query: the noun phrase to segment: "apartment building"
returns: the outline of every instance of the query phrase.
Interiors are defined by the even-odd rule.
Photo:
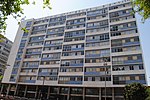
[[[3,75],[4,73],[5,68],[7,64],[7,62],[9,55],[13,42],[12,42],[6,38],[0,38],[0,75]]]
[[[133,9],[130,0],[126,0],[122,1],[96,7],[80,10],[46,17],[37,19],[31,19],[21,22],[21,26],[27,27],[28,33],[22,31],[20,26],[19,27],[14,44],[11,51],[11,55],[8,60],[9,66],[6,71],[3,80],[3,86],[7,86],[7,88],[1,88],[1,94],[7,89],[6,94],[9,95],[16,95],[21,97],[34,98],[41,98],[41,94],[43,95],[42,97],[52,100],[124,100],[123,95],[123,89],[125,85],[134,82],[138,82],[147,85],[145,72],[145,68],[143,62],[142,53],[137,25],[135,16],[136,15],[132,14]]]

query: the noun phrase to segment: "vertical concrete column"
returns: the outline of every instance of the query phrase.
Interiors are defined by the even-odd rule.
[[[27,90],[27,84],[25,87],[24,98],[26,96]]]
[[[85,87],[83,87],[83,100],[85,100]]]
[[[59,98],[56,99],[59,100],[60,97],[59,93],[60,89],[60,87],[58,87],[57,96],[58,94]]]
[[[10,91],[11,84],[9,84],[9,87],[8,85],[6,96],[9,94],[9,89]]]
[[[0,92],[0,95],[2,93],[4,86],[4,84],[2,84]]]
[[[35,97],[37,100],[38,92],[38,86],[36,86]]]
[[[50,91],[50,87],[48,87],[48,90],[47,99],[49,99]]]
[[[15,87],[14,95],[16,95],[18,90],[18,84],[16,84],[16,89]]]
[[[101,88],[99,88],[99,100],[101,100],[102,97],[101,92]]]
[[[114,86],[112,89],[112,100],[115,100],[114,95]]]
[[[67,96],[67,100],[71,99],[70,98],[70,87],[69,87]]]

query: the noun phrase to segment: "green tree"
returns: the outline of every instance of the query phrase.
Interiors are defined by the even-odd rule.
[[[1,33],[5,33],[6,28],[7,24],[6,25],[6,20],[8,17],[10,15],[14,17],[16,20],[19,16],[20,18],[23,13],[24,15],[22,5],[29,5],[30,3],[35,4],[36,0],[0,0],[0,34],[1,34],[0,37],[1,39],[3,36]],[[51,9],[50,4],[50,0],[42,0],[43,2],[43,8],[47,7]],[[18,23],[20,23],[19,21]]]
[[[143,22],[144,21],[149,18],[150,18],[150,0],[132,0],[134,9],[134,12],[140,14],[142,17]]]
[[[125,100],[145,100],[148,96],[147,87],[139,83],[131,83],[133,84],[129,84],[125,86],[124,92],[124,96]]]
[[[148,96],[146,99],[146,100],[150,100],[150,88],[147,88]]]

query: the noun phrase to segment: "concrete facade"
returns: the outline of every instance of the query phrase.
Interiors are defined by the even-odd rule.
[[[3,75],[4,73],[5,67],[6,69],[7,62],[9,55],[13,42],[9,40],[6,38],[1,38],[0,41],[1,39],[0,44],[0,75]]]
[[[14,95],[31,98],[41,98],[41,94],[48,99],[56,100],[56,98],[60,100],[105,100],[105,98],[108,100],[123,100],[123,87],[127,84],[134,82],[139,82],[143,84],[147,85],[145,73],[145,68],[143,62],[142,51],[141,49],[139,35],[136,23],[135,15],[131,14],[132,10],[132,6],[130,0],[125,0],[119,2],[92,8],[75,11],[52,16],[45,17],[43,18],[26,20],[21,23],[21,27],[25,27],[30,31],[27,33],[23,32],[20,27],[19,27],[15,41],[8,62],[10,66],[6,71],[2,82],[4,86],[7,85],[7,91],[5,91],[7,95]],[[4,89],[1,89],[1,92],[4,92]]]

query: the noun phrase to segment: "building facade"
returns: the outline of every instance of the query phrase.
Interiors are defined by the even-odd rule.
[[[11,55],[8,62],[10,66],[6,70],[3,80],[3,85],[7,85],[6,95],[15,95],[23,97],[32,98],[41,98],[41,94],[46,98],[52,100],[119,100],[123,100],[123,87],[127,84],[134,82],[139,82],[145,85],[147,84],[146,80],[145,69],[143,62],[142,53],[138,31],[135,17],[132,13],[133,9],[130,0],[122,1],[97,7],[75,11],[47,17],[43,18],[26,20],[21,23],[21,27],[27,27],[28,33],[22,31],[20,26],[17,34],[14,44],[12,48]],[[2,88],[0,92],[4,92],[4,88]]]
[[[6,69],[7,62],[11,48],[13,43],[9,40],[6,38],[0,38],[0,75],[3,75],[4,73],[5,67]]]

